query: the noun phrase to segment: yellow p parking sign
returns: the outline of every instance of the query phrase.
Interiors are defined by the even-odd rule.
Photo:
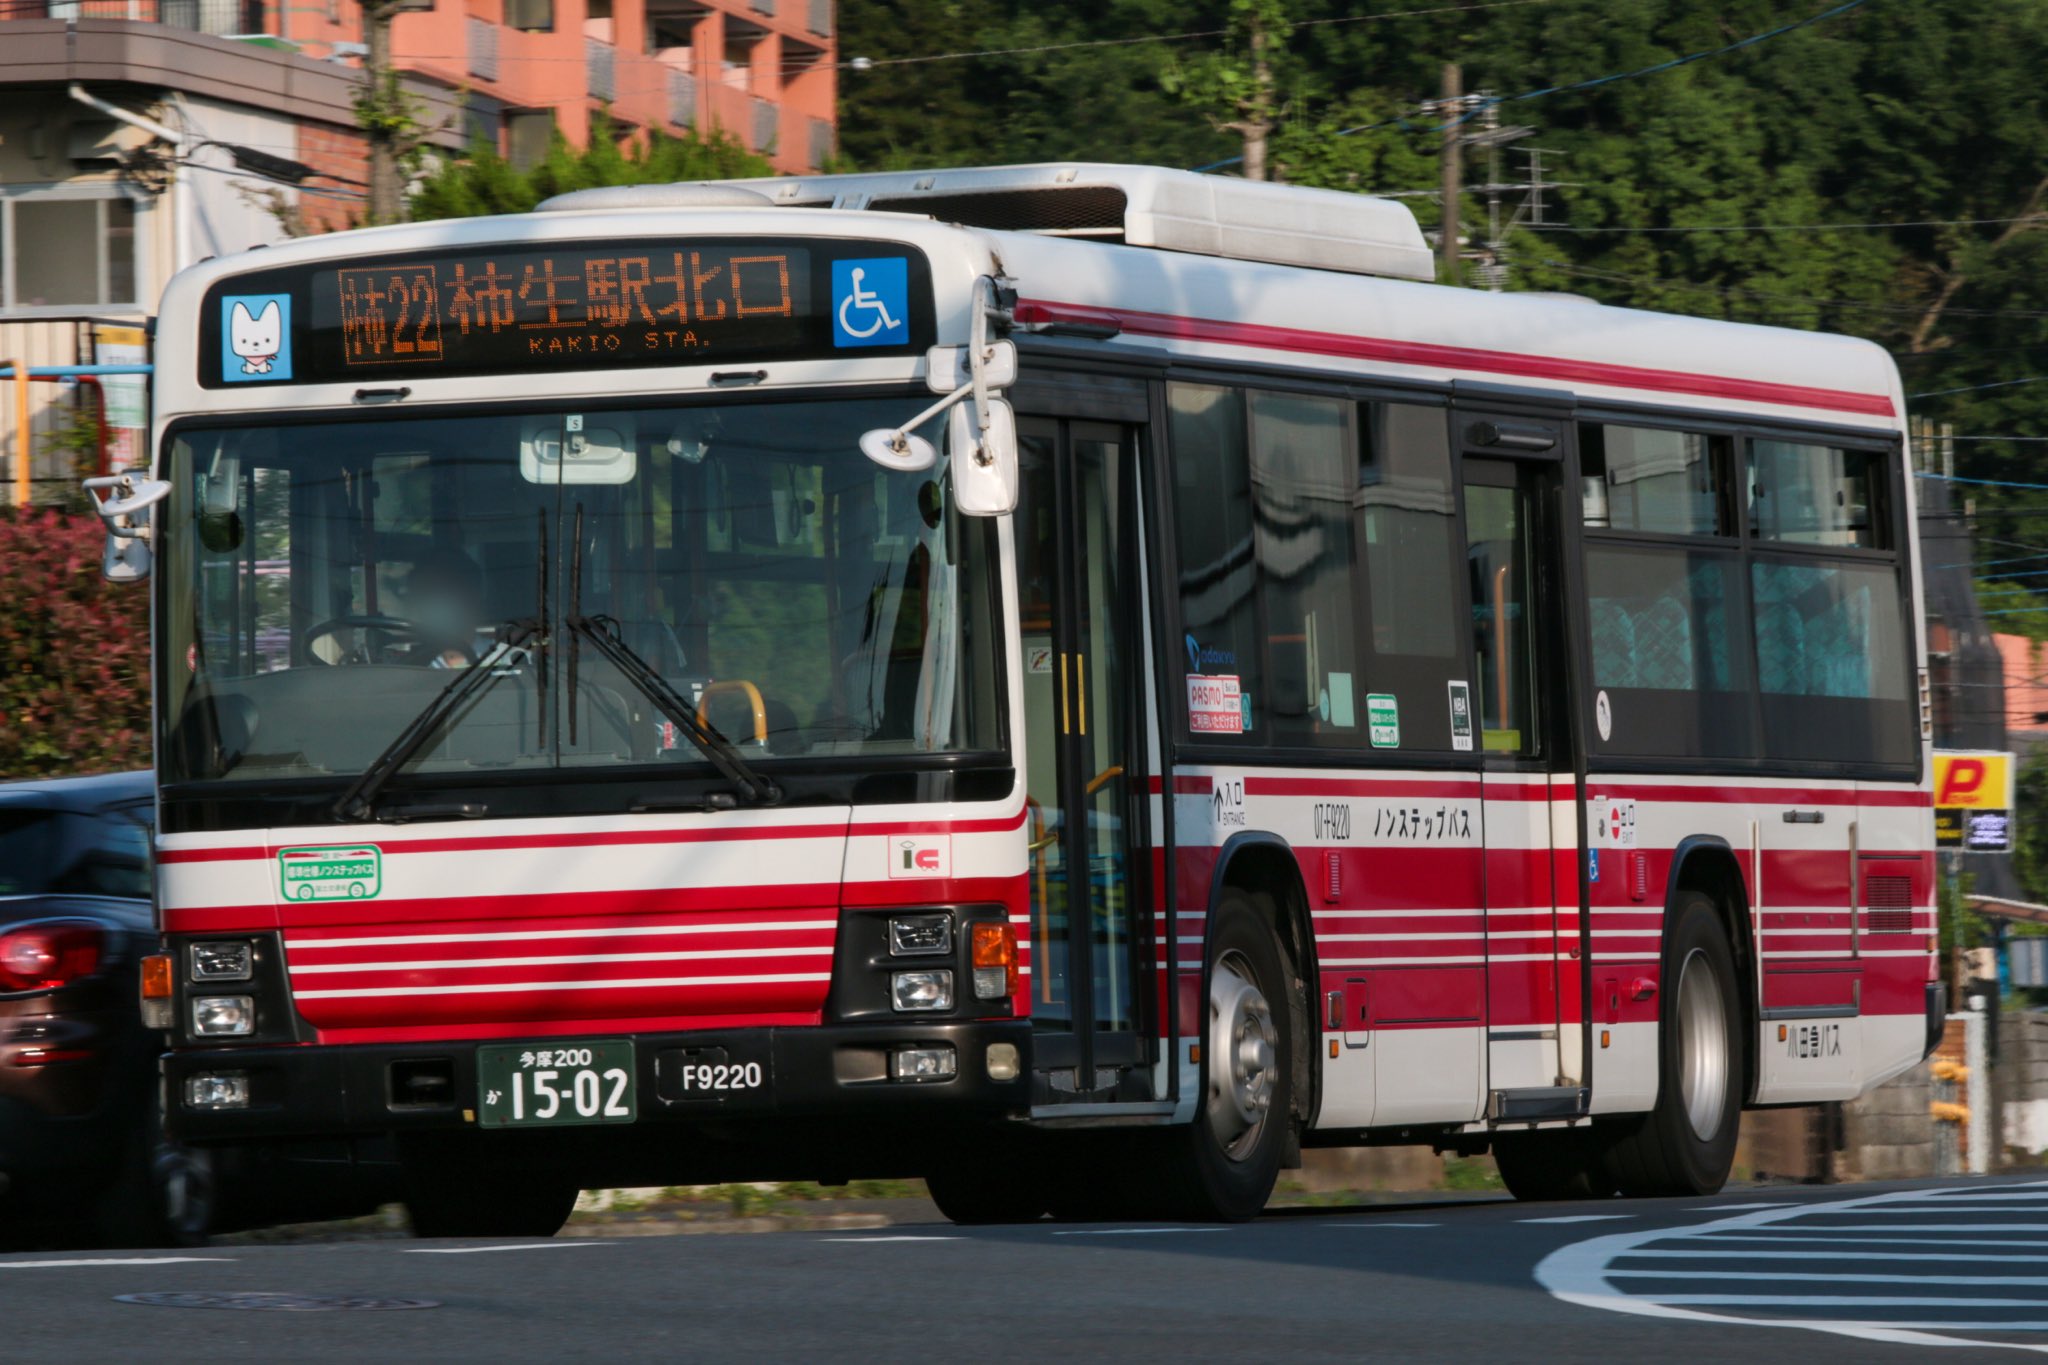
[[[1936,840],[1938,847],[1983,852],[2009,852],[2013,845],[2012,819],[2015,802],[2015,765],[2013,753],[1997,751],[1937,751],[1934,756],[1934,802],[1936,817]]]

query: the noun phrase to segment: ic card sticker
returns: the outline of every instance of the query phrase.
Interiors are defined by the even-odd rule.
[[[900,834],[888,838],[888,876],[892,879],[943,878],[951,875],[950,858],[950,835],[925,836]]]
[[[1473,750],[1474,738],[1469,683],[1464,680],[1452,680],[1447,683],[1448,689],[1452,742],[1452,747],[1455,751],[1466,752]]]
[[[1245,708],[1238,677],[1225,675],[1188,675],[1187,682],[1190,732],[1197,734],[1241,734],[1245,728]]]

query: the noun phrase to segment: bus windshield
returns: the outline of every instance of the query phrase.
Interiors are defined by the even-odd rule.
[[[705,751],[655,698],[681,699],[751,765],[818,757],[901,758],[1000,749],[991,524],[952,511],[943,460],[926,474],[882,471],[857,450],[858,433],[902,420],[903,400],[865,399],[380,417],[326,422],[184,427],[173,433],[164,464],[175,489],[163,525],[163,780],[351,778],[372,764],[469,669],[486,671],[405,765],[408,774],[529,773],[639,765],[705,766]]]

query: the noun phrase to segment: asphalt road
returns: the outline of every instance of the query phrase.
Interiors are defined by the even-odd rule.
[[[1068,1225],[965,1229],[932,1222],[865,1231],[478,1242],[374,1241],[128,1253],[14,1255],[0,1258],[0,1357],[10,1361],[693,1359],[1004,1360],[1084,1359],[1689,1360],[1913,1361],[1933,1345],[2048,1351],[2048,1181],[2026,1177],[1897,1185],[1733,1190],[1716,1199],[1536,1205],[1491,1200],[1286,1210],[1242,1226]],[[187,1305],[252,1293],[355,1302],[321,1311],[235,1311]]]

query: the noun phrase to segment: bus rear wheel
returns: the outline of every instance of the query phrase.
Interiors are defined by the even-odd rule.
[[[1622,1193],[1631,1196],[1689,1196],[1719,1192],[1732,1167],[1741,1107],[1742,1055],[1741,998],[1737,989],[1733,953],[1715,902],[1701,891],[1682,891],[1672,916],[1666,950],[1659,1038],[1659,1088],[1655,1108],[1618,1132],[1604,1159]]]
[[[1552,1201],[1608,1198],[1616,1192],[1616,1184],[1605,1163],[1602,1146],[1591,1129],[1583,1128],[1503,1134],[1494,1137],[1492,1151],[1505,1187],[1520,1201]]]

